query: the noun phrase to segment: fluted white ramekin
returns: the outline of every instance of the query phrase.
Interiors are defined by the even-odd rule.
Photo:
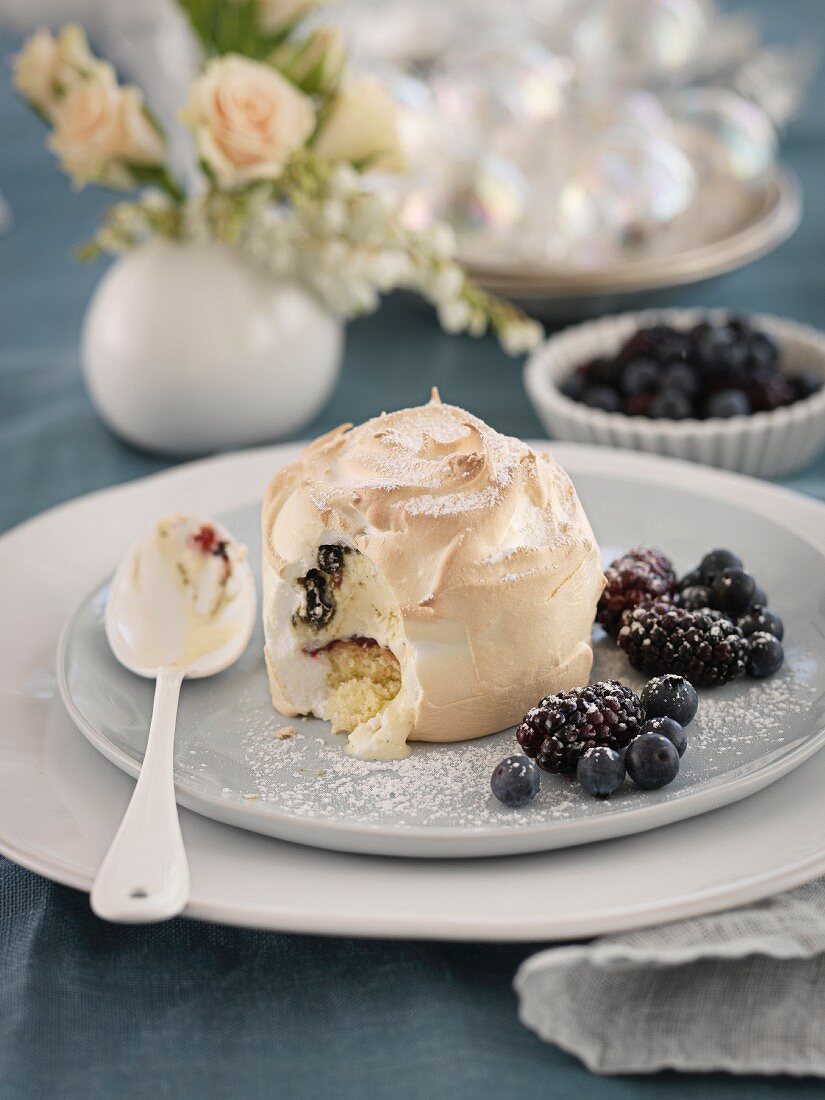
[[[598,356],[615,354],[623,342],[639,328],[662,322],[684,329],[704,318],[723,318],[729,310],[697,309],[648,310],[604,317],[568,328],[550,338],[530,358],[525,367],[524,384],[537,413],[551,437],[562,440],[608,445],[661,454],[762,477],[782,476],[803,468],[825,447],[825,389],[790,406],[773,411],[728,419],[666,421],[599,411],[565,397],[557,386],[577,365]],[[779,341],[784,372],[792,374],[808,368],[825,377],[825,334],[799,323],[757,313],[752,320]]]

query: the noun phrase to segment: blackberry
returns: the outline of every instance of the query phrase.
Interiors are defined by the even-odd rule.
[[[744,675],[748,648],[740,628],[720,614],[686,610],[659,603],[647,608],[637,608],[627,614],[618,636],[618,643],[627,655],[632,666],[637,670],[654,675],[668,673],[679,674],[696,686],[712,686],[724,683]]]
[[[638,696],[629,688],[612,679],[546,697],[527,713],[516,731],[517,741],[527,755],[533,757],[541,769],[551,772],[570,774],[575,772],[580,758],[591,748],[601,745],[620,751],[639,733],[646,718]]]
[[[621,626],[625,611],[668,597],[672,587],[671,583],[644,561],[626,558],[620,559],[605,571],[606,585],[597,604],[596,621],[602,625],[608,634],[615,638]]]
[[[670,559],[661,551],[653,547],[636,547],[624,554],[620,560],[639,561],[643,562],[674,586],[676,581],[676,572]]]

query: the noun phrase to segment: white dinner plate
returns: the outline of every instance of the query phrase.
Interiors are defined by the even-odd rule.
[[[701,695],[700,712],[689,730],[690,744],[675,782],[659,791],[640,791],[628,783],[609,800],[593,799],[566,776],[546,776],[536,801],[519,811],[504,807],[492,796],[488,779],[499,760],[518,749],[513,730],[453,745],[416,744],[409,759],[392,762],[366,762],[349,758],[325,721],[295,721],[272,711],[263,659],[263,631],[260,623],[242,660],[218,677],[185,683],[181,696],[175,747],[175,773],[178,801],[186,807],[226,823],[292,841],[345,851],[426,858],[506,855],[564,847],[632,834],[702,813],[750,795],[807,760],[825,741],[825,641],[819,632],[819,607],[825,604],[825,560],[819,550],[775,519],[727,502],[715,502],[686,487],[654,486],[607,472],[576,476],[577,488],[607,559],[636,544],[665,544],[684,573],[711,545],[731,546],[743,553],[789,627],[785,640],[786,666],[768,681],[743,680]],[[103,629],[108,580],[85,599],[64,633],[57,664],[60,692],[72,718],[94,746],[131,775],[139,774],[152,710],[153,684],[121,668],[110,651]],[[639,690],[644,682],[608,638],[596,646],[593,680],[620,679]],[[253,571],[260,572],[260,504],[220,516],[234,535],[249,546]],[[297,736],[279,740],[276,730],[293,727]]]
[[[727,808],[637,836],[554,852],[486,860],[402,860],[322,851],[259,836],[183,812],[183,826],[192,865],[191,915],[256,926],[331,933],[506,940],[584,936],[743,903],[825,872],[825,831],[820,794],[825,777],[825,754],[819,754],[767,790]],[[0,585],[5,616],[0,631],[0,848],[13,859],[58,880],[87,890],[125,805],[132,783],[81,739],[57,699],[52,671],[58,635],[72,609],[114,565],[137,529],[160,513],[181,509],[223,513],[258,499],[272,471],[292,452],[273,449],[211,460],[83,499],[39,517],[0,540]],[[825,548],[825,509],[798,496],[734,476],[637,455],[567,445],[554,448],[559,458],[582,484],[607,472],[620,483],[693,490],[707,500],[710,512],[726,502],[757,518],[760,512],[785,531],[802,533],[808,547]],[[775,570],[774,602],[780,607],[799,579]],[[661,530],[658,541],[670,545],[682,521],[674,514],[669,532]],[[763,549],[748,553],[757,572],[768,569]],[[639,515],[639,540],[650,537],[650,519]],[[794,644],[814,658],[805,631]],[[821,634],[821,593],[811,622]],[[696,532],[696,550],[706,547],[712,535]]]

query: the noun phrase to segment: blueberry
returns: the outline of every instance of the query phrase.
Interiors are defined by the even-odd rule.
[[[721,549],[714,549],[704,556],[699,567],[699,572],[703,582],[707,585],[711,583],[716,574],[727,568],[742,568],[743,564],[740,558],[729,550]]]
[[[701,336],[697,342],[697,351],[702,364],[715,372],[735,370],[745,361],[748,350],[738,334],[724,326],[712,326],[709,331]]]
[[[703,584],[703,578],[699,568],[690,571],[677,581],[677,591],[683,591],[687,588]]]
[[[662,376],[662,389],[667,390],[671,389],[680,391],[690,398],[695,395],[699,387],[699,382],[696,371],[688,362],[675,362],[666,367]]]
[[[752,603],[753,607],[766,608],[769,602],[768,596],[763,588],[757,584],[755,588]]]
[[[702,608],[711,606],[711,594],[708,587],[700,585],[692,585],[682,590],[678,598],[678,605],[688,610],[698,610]]]
[[[821,389],[823,384],[822,379],[815,371],[808,369],[790,377],[789,381],[798,400],[808,398]]]
[[[664,735],[657,733],[643,733],[630,742],[625,753],[625,763],[627,774],[635,785],[643,789],[655,789],[665,786],[674,780],[679,770],[679,754],[675,745]]]
[[[731,567],[724,569],[714,577],[711,586],[712,606],[735,616],[741,615],[750,608],[756,586],[754,579],[751,575],[740,568]]]
[[[619,410],[621,404],[619,395],[616,390],[606,385],[595,385],[589,387],[585,390],[583,400],[585,404],[592,408],[607,412],[615,412]]]
[[[491,777],[490,784],[493,793],[498,800],[509,807],[517,807],[529,804],[536,796],[540,787],[540,771],[536,762],[526,755],[510,755],[502,760],[496,767]]]
[[[587,376],[594,385],[604,385],[610,388],[615,388],[620,371],[615,359],[603,356],[592,359],[586,366]]]
[[[345,554],[348,552],[348,548],[338,544],[327,544],[319,546],[318,557],[318,565],[319,569],[328,574],[334,576],[341,573],[344,567]]]
[[[585,790],[593,796],[602,798],[607,797],[617,790],[624,782],[626,771],[622,754],[607,746],[597,746],[587,750],[578,762],[576,773],[578,781]]]
[[[756,372],[763,375],[777,371],[779,367],[779,349],[775,340],[766,333],[761,331],[751,333],[748,337],[746,343],[748,354],[749,366]]]
[[[336,611],[336,602],[330,582],[330,577],[321,570],[312,568],[298,582],[305,590],[305,611],[301,617],[306,622],[315,630],[320,630],[330,622]]]
[[[750,636],[750,641],[747,659],[747,674],[753,678],[764,678],[770,676],[780,668],[784,660],[784,652],[781,642],[772,634],[765,632],[756,632]]]
[[[676,389],[669,389],[661,392],[651,405],[650,412],[651,417],[655,419],[683,420],[691,416],[692,408],[689,398],[682,392]]]
[[[669,717],[657,717],[648,720],[641,729],[641,734],[659,734],[667,738],[675,747],[680,758],[684,755],[688,742],[687,736],[682,726],[676,721]]]
[[[706,404],[706,413],[709,418],[729,418],[749,415],[752,411],[750,402],[747,396],[743,391],[736,389],[726,389],[720,391],[712,396]]]
[[[671,718],[683,727],[688,726],[697,713],[699,703],[698,694],[692,684],[682,677],[674,674],[667,674],[650,680],[645,686],[640,697],[647,719],[663,717]]]
[[[746,637],[758,632],[769,633],[781,641],[784,635],[784,627],[780,618],[762,606],[756,606],[738,620],[738,625]]]
[[[565,396],[574,401],[580,401],[584,398],[584,393],[589,383],[585,374],[578,372],[574,372],[563,379],[559,386],[559,391]]]
[[[751,322],[748,316],[740,314],[730,314],[727,318],[726,325],[728,329],[739,334],[745,334],[751,332]]]
[[[654,393],[659,388],[660,372],[659,366],[652,359],[639,358],[630,361],[624,369],[622,377],[622,389],[626,396],[632,396],[644,393]]]

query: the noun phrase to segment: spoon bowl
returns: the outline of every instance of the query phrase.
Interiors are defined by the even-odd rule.
[[[183,910],[189,897],[189,871],[176,805],[173,773],[175,724],[180,690],[184,678],[201,678],[216,674],[237,661],[247,647],[254,628],[257,605],[254,577],[243,549],[220,523],[204,515],[187,515],[161,521],[130,548],[115,574],[107,603],[105,622],[106,637],[117,660],[133,673],[157,681],[146,751],[137,785],[120,826],[99,869],[91,895],[92,909],[101,917],[114,921],[137,922],[166,919]]]

